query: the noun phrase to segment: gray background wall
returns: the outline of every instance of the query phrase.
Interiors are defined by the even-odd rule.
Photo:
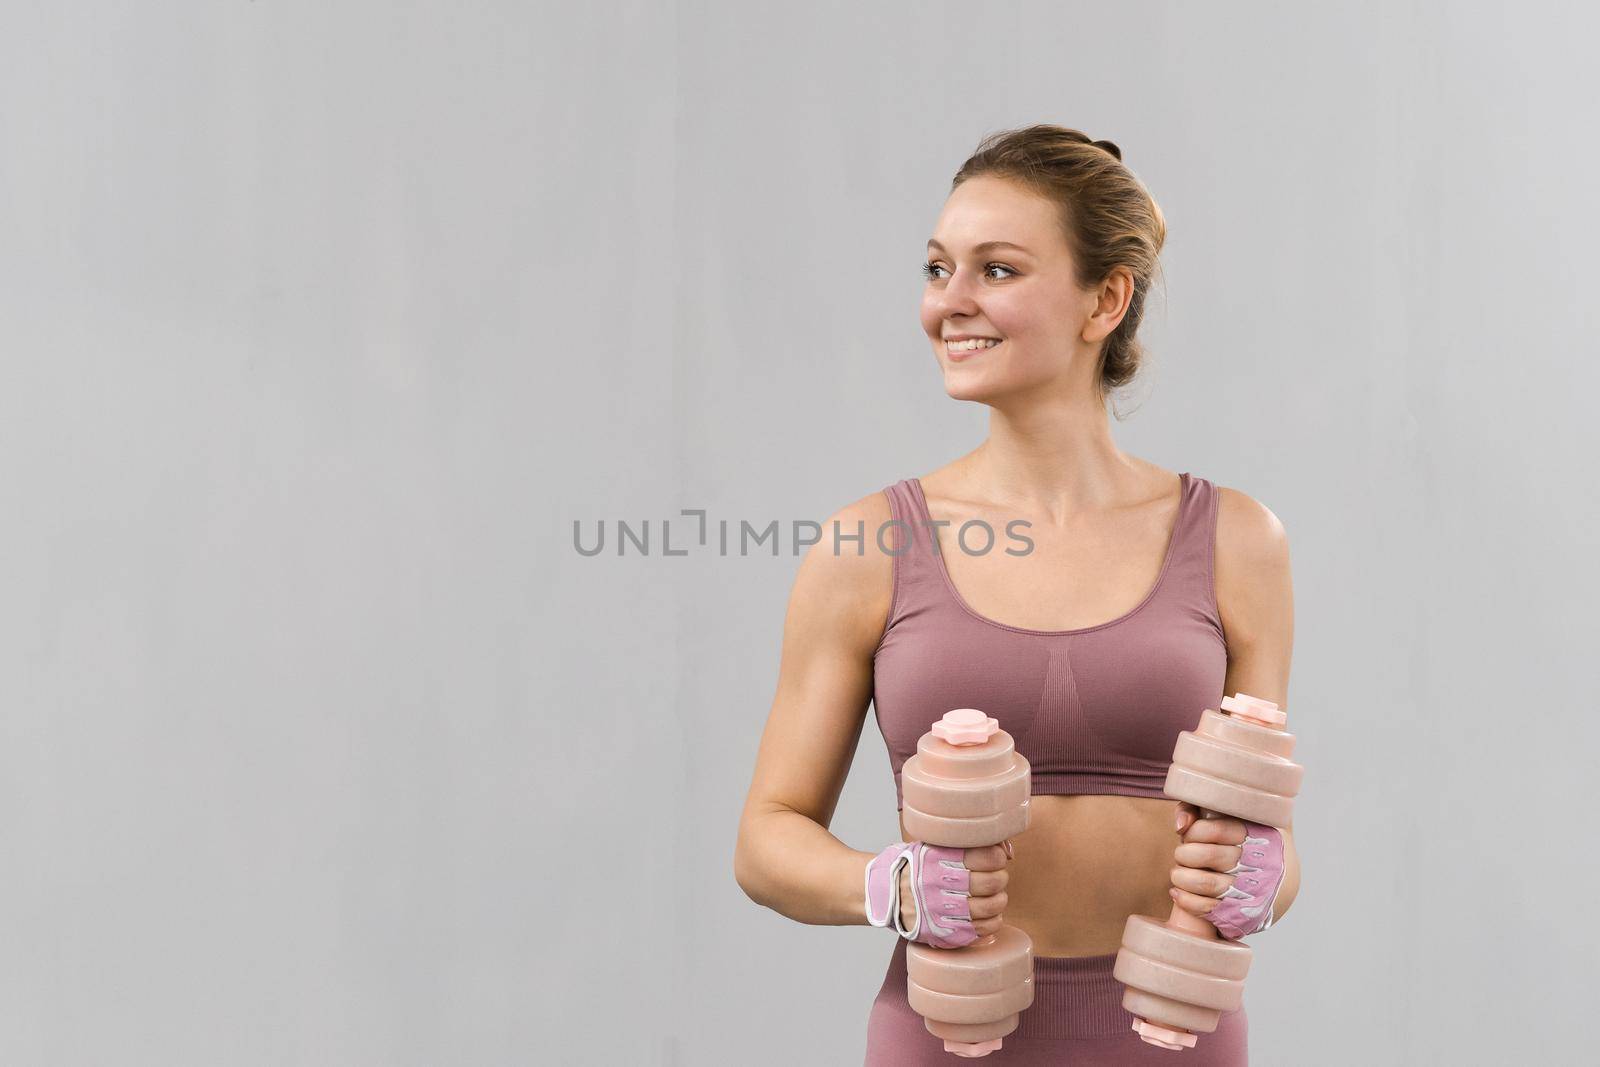
[[[726,5],[257,3],[7,5],[0,56],[0,590],[0,1062],[40,1064],[855,1064],[892,939],[876,929],[803,927],[750,904],[731,877],[735,827],[773,688],[794,555],[660,555],[660,521],[693,507],[732,521],[819,520],[861,494],[940,465],[982,439],[983,412],[946,399],[916,319],[922,248],[955,167],[987,131],[1049,120],[1115,139],[1168,213],[1167,290],[1145,327],[1155,360],[1114,431],[1127,451],[1250,492],[1285,521],[1294,554],[1298,631],[1290,705],[1309,776],[1296,818],[1305,885],[1291,917],[1260,941],[1248,991],[1254,1059],[1265,1064],[1576,1062],[1600,934],[1582,915],[1596,873],[1586,785],[1600,735],[1593,712],[1595,285],[1594,17],[1557,4]],[[833,831],[862,850],[894,839],[894,792],[881,740],[869,722]],[[652,521],[652,555],[580,557],[572,522]]]

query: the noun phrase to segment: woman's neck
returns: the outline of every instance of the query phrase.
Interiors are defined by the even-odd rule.
[[[1126,498],[1130,484],[1144,474],[1143,466],[1121,452],[1112,438],[1104,405],[1059,403],[1018,412],[991,408],[988,438],[958,463],[962,481],[971,487],[972,494],[999,504],[1062,517],[1087,510],[1113,507]]]

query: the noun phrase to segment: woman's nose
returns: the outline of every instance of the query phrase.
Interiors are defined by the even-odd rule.
[[[959,271],[947,281],[944,287],[933,294],[934,303],[945,315],[954,314],[971,314],[976,310],[974,282],[970,281],[968,275]]]

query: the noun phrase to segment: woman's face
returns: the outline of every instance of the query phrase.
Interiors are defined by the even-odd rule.
[[[1091,321],[1097,306],[1096,292],[1078,289],[1073,262],[1053,203],[1001,177],[978,177],[964,182],[951,193],[938,219],[928,252],[927,282],[921,305],[921,321],[942,369],[947,391],[952,398],[989,403],[1046,386],[1092,389],[1100,341],[1110,332],[1100,317]],[[999,340],[994,347],[950,351],[949,339],[965,335]]]

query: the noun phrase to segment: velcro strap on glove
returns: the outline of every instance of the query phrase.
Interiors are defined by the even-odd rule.
[[[963,864],[964,849],[943,848],[920,842],[898,842],[882,850],[867,866],[865,895],[868,923],[877,927],[892,925],[901,937],[939,948],[959,948],[978,940],[969,911],[970,873]],[[915,917],[913,928],[906,930],[901,919],[900,870],[909,865]]]

